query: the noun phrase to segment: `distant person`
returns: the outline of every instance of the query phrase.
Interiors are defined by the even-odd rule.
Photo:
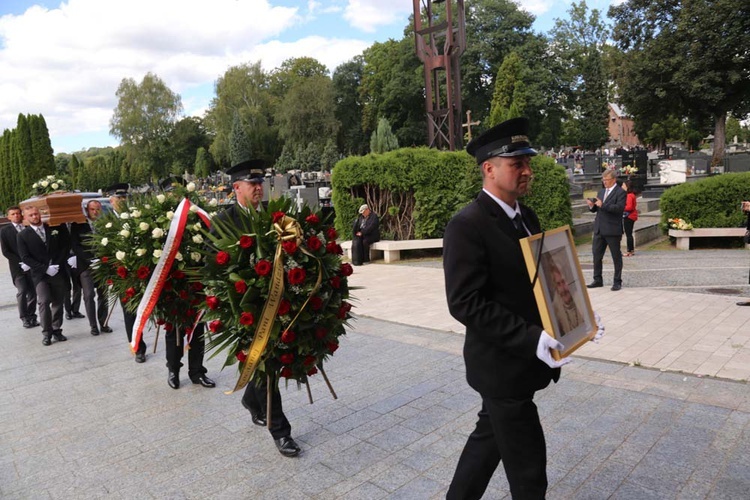
[[[633,231],[635,222],[638,220],[637,199],[638,192],[634,188],[632,180],[627,180],[623,182],[622,187],[626,192],[626,201],[623,216],[623,226],[626,237],[627,251],[624,255],[626,257],[634,256],[634,242]]]
[[[375,242],[380,241],[379,220],[378,216],[371,211],[368,205],[364,204],[358,209],[359,215],[354,224],[353,229],[352,254],[352,265],[361,265],[370,261],[369,256],[370,245]]]
[[[18,251],[17,236],[24,228],[22,222],[23,216],[20,207],[12,206],[7,209],[7,216],[10,222],[0,232],[0,246],[3,254],[8,260],[12,281],[17,290],[16,296],[19,316],[25,329],[39,326],[36,313],[37,301],[35,287],[29,271],[30,267],[23,262]]]
[[[743,212],[747,217],[746,222],[746,231],[750,231],[750,201],[741,201],[741,208]],[[739,306],[750,306],[750,301],[743,301],[735,303]],[[750,276],[749,281],[750,283]]]
[[[594,270],[593,281],[586,286],[590,288],[603,287],[602,264],[605,251],[608,246],[614,263],[614,279],[611,291],[619,291],[622,287],[622,255],[620,246],[623,232],[623,224],[622,220],[626,199],[626,194],[624,190],[616,185],[616,172],[612,168],[602,172],[602,182],[604,187],[599,192],[596,198],[591,198],[586,200],[590,211],[596,213],[594,222],[592,248],[594,264]]]

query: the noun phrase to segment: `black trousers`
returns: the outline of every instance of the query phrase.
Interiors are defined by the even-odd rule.
[[[196,328],[190,343],[188,351],[188,374],[191,379],[207,373],[207,369],[203,365],[205,347],[204,334],[204,324],[200,323]],[[183,365],[181,361],[184,351],[184,344],[185,336],[184,332],[177,332],[175,328],[170,331],[166,331],[165,336],[166,354],[167,366],[170,371],[178,373]]]
[[[594,269],[593,278],[595,283],[603,283],[602,272],[602,262],[606,248],[609,247],[614,265],[614,284],[622,284],[622,276],[623,260],[620,246],[621,246],[622,235],[614,236],[604,236],[596,232],[593,237],[592,246],[594,265]]]
[[[291,426],[283,412],[282,402],[279,390],[274,388],[271,397],[271,415],[267,415],[266,407],[267,405],[267,384],[264,378],[261,382],[250,381],[247,385],[242,399],[254,412],[266,414],[267,418],[270,418],[270,433],[274,439],[280,439],[291,435]]]
[[[446,498],[450,500],[481,499],[496,468],[502,459],[513,500],[532,499],[544,499],[547,487],[546,464],[546,445],[536,406],[533,401],[533,395],[518,399],[506,399],[484,398],[475,429],[469,437],[460,458]]]
[[[82,295],[82,286],[77,274],[74,272],[65,264],[61,269],[59,274],[63,274],[63,267],[66,275],[66,292],[64,302],[64,306],[66,313],[71,314],[80,312],[80,307]]]
[[[35,320],[37,316],[36,312],[37,302],[36,290],[32,280],[28,273],[21,273],[12,281],[17,290],[16,295],[19,317],[23,321],[31,321]]]
[[[124,323],[125,325],[128,342],[129,344],[132,340],[133,330],[136,318],[136,315],[127,311],[123,303],[120,301],[122,307]],[[145,353],[147,347],[145,343],[141,337],[139,345],[135,353]]]
[[[103,326],[106,321],[108,313],[108,304],[106,288],[97,287],[92,277],[90,268],[78,274],[78,279],[81,285],[84,306],[91,330],[98,329],[97,322],[99,326]]]
[[[634,241],[633,232],[635,221],[628,218],[624,218],[623,221],[624,231],[626,236],[627,248],[627,252],[634,252]]]
[[[37,297],[40,321],[43,335],[48,338],[54,331],[61,330],[63,321],[64,297],[66,293],[66,284],[67,276],[61,272],[53,277],[48,277],[37,283],[35,288]]]

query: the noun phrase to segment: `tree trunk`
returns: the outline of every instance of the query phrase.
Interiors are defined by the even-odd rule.
[[[715,121],[715,125],[713,149],[713,155],[711,165],[713,167],[723,164],[725,152],[725,145],[726,141],[725,137],[726,131],[726,112],[724,112],[714,116]]]

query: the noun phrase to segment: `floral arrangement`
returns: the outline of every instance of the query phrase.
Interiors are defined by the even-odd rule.
[[[131,312],[136,313],[146,293],[153,274],[163,256],[165,245],[175,213],[183,200],[187,198],[191,203],[186,217],[181,241],[172,261],[164,272],[167,277],[163,282],[149,319],[169,330],[176,329],[189,333],[194,325],[203,299],[203,286],[196,278],[198,269],[204,265],[203,254],[205,221],[199,216],[205,204],[195,192],[195,185],[191,183],[185,187],[179,186],[172,192],[154,195],[145,195],[128,199],[126,206],[119,207],[120,212],[100,217],[95,223],[95,230],[90,241],[99,262],[94,271],[97,282],[101,285],[111,285],[114,293]]]
[[[672,218],[668,220],[668,225],[670,229],[683,230],[693,230],[693,225],[680,218]]]
[[[636,166],[626,165],[622,167],[622,174],[627,176],[636,174],[638,172],[638,168]]]
[[[63,180],[52,175],[49,175],[32,184],[33,193],[32,191],[32,196],[39,196],[48,194],[59,191],[65,191],[67,188],[66,184]]]
[[[237,388],[245,384],[251,376],[258,377],[262,374],[304,382],[321,369],[324,361],[337,350],[350,314],[348,278],[353,272],[351,265],[341,261],[342,249],[336,241],[337,234],[331,223],[305,205],[299,212],[290,198],[269,201],[269,207],[262,211],[235,209],[239,222],[220,215],[212,220],[212,231],[207,237],[206,265],[203,269],[202,281],[205,285],[205,304],[207,326],[213,337],[206,347],[219,353],[226,350],[225,366],[238,364],[240,379]]]

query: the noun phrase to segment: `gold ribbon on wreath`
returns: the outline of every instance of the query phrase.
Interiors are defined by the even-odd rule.
[[[248,384],[259,364],[262,356],[266,348],[284,291],[284,273],[283,260],[281,256],[282,250],[282,243],[286,241],[294,241],[304,253],[316,259],[319,263],[318,278],[315,286],[298,313],[286,329],[290,328],[307,305],[311,297],[317,292],[322,280],[322,267],[319,259],[311,254],[301,247],[303,236],[302,228],[294,218],[285,216],[274,224],[272,231],[277,233],[277,246],[275,252],[268,298],[264,305],[256,331],[248,351],[247,359],[234,389],[225,393],[230,394],[244,387]]]

